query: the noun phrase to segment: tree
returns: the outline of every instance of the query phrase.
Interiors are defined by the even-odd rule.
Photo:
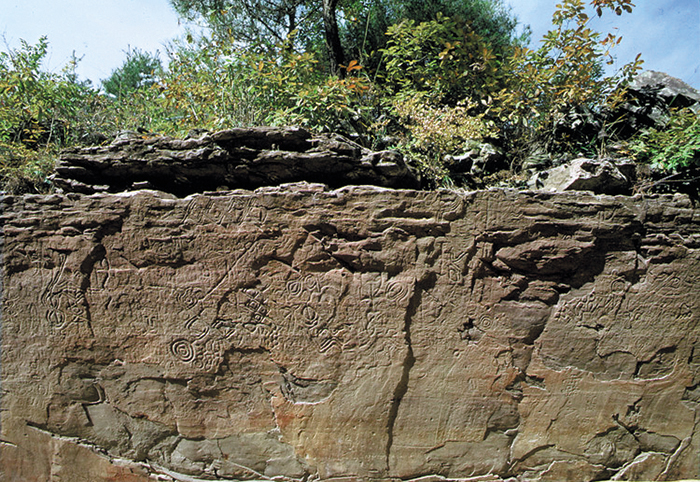
[[[154,84],[156,80],[155,76],[162,72],[162,65],[157,53],[153,54],[136,49],[126,51],[127,58],[121,66],[113,71],[108,79],[102,81],[102,86],[105,92],[116,97],[122,97],[143,87],[147,87]]]
[[[323,32],[326,53],[328,57],[330,71],[335,74],[341,73],[340,66],[345,60],[344,52],[340,39],[337,16],[340,0],[170,0],[178,14],[189,20],[202,20],[212,29],[214,36],[232,37],[236,41],[267,50],[272,50],[279,45],[311,51],[319,45],[319,32]]]
[[[282,44],[288,40],[297,29],[306,30],[306,23],[318,14],[309,0],[170,0],[173,6],[178,14],[189,21],[203,21],[213,32],[215,36],[233,37],[237,41],[257,46],[268,47],[275,44]]]
[[[345,57],[339,34],[336,12],[339,0],[322,0],[323,10],[323,17],[326,46],[326,50],[328,54],[330,71],[335,74],[340,74],[342,65],[345,61]]]
[[[328,60],[329,71],[340,76],[349,51],[355,59],[362,58],[372,70],[379,61],[366,54],[379,52],[386,44],[385,34],[388,27],[406,19],[420,22],[433,20],[440,14],[464,21],[479,35],[486,39],[500,58],[517,39],[515,31],[517,22],[500,0],[260,0],[170,0],[178,14],[191,21],[202,21],[211,28],[215,36],[233,37],[236,41],[267,50],[272,50],[282,44],[298,50],[324,52]]]
[[[355,20],[348,23],[344,37],[348,50],[361,59],[371,71],[379,67],[381,52],[387,45],[388,38],[386,32],[392,26],[408,20],[417,24],[433,21],[440,17],[447,17],[473,32],[484,40],[497,58],[503,59],[510,55],[513,46],[527,43],[529,36],[529,29],[525,29],[520,35],[517,31],[518,20],[512,15],[509,7],[505,6],[501,0],[374,0],[370,2],[363,0],[357,0],[353,6],[348,8],[350,18]]]

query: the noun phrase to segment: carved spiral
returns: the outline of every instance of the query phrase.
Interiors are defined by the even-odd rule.
[[[178,339],[172,343],[170,348],[173,355],[181,361],[188,363],[194,361],[196,354],[195,348],[192,343],[187,340],[183,339]]]
[[[410,288],[409,284],[405,283],[395,282],[390,282],[387,291],[387,296],[389,300],[395,303],[399,303],[405,300],[408,296],[410,292]]]
[[[189,287],[180,291],[176,296],[177,301],[188,308],[192,308],[202,299],[203,295],[203,291],[199,288]]]
[[[478,326],[482,331],[486,331],[492,328],[493,326],[493,322],[492,318],[486,315],[481,315],[483,316],[479,317]]]

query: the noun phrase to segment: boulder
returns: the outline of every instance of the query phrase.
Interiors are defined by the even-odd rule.
[[[642,130],[649,128],[662,128],[666,125],[671,109],[690,108],[700,115],[700,92],[681,80],[662,72],[652,71],[644,71],[635,78],[627,89],[626,101],[613,111],[606,113],[606,122],[614,133],[621,138],[628,138]]]
[[[613,109],[594,110],[586,106],[575,106],[554,125],[554,138],[563,143],[585,144],[594,140],[599,143],[611,139],[627,139],[647,128],[662,128],[666,125],[671,109],[690,108],[700,115],[700,92],[681,80],[662,72],[644,71],[635,78],[627,88],[624,101]]]
[[[690,107],[696,110],[700,110],[700,91],[692,87],[680,79],[673,77],[666,73],[654,71],[644,71],[633,80],[628,89],[629,94],[641,99],[646,98],[655,98],[657,103],[662,103],[669,108],[679,108]]]
[[[372,152],[338,135],[315,135],[301,128],[282,128],[259,127],[231,129],[212,133],[198,131],[192,133],[192,137],[181,139],[128,132],[122,133],[109,145],[83,148],[70,148],[62,152],[52,179],[54,185],[65,192],[92,193],[152,189],[183,196],[198,192],[260,187],[302,181],[322,183],[332,187],[359,184],[396,188],[415,188],[421,186],[418,177],[405,165],[402,155],[393,151]]]
[[[561,191],[591,191],[598,194],[628,194],[633,184],[635,175],[635,164],[631,162],[607,159],[599,160],[580,158],[560,166],[547,170],[535,173],[528,182],[528,187],[532,189],[552,192]]]
[[[445,155],[443,158],[444,167],[450,172],[451,179],[459,186],[472,188],[484,187],[484,178],[497,172],[508,168],[505,155],[500,148],[490,143],[484,142],[474,142],[463,152],[453,155]]]

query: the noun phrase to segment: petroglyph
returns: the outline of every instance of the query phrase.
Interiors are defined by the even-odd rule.
[[[94,481],[146,482],[151,476],[191,480],[410,480],[425,476],[450,479],[597,480],[612,476],[673,479],[700,477],[700,437],[696,429],[700,408],[700,214],[682,196],[645,199],[504,191],[473,192],[418,192],[359,187],[332,191],[306,184],[178,198],[153,192],[83,196],[55,196],[49,204],[37,196],[3,198],[2,390],[0,470],[25,480],[79,480],[88,472]]]

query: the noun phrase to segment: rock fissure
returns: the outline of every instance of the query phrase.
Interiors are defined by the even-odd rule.
[[[547,445],[537,446],[526,453],[517,458],[509,459],[509,473],[513,473],[513,471],[516,465],[525,461],[532,457],[538,453],[556,447],[552,443]],[[534,468],[533,466],[528,468]],[[515,440],[512,442],[515,443]]]
[[[414,355],[411,337],[411,325],[416,314],[420,308],[423,288],[423,282],[416,282],[409,300],[406,310],[402,332],[404,336],[405,347],[406,353],[402,363],[402,368],[401,377],[394,390],[388,415],[387,424],[386,467],[387,474],[391,473],[391,453],[394,440],[394,432],[395,426],[402,400],[408,391],[411,370],[416,363],[416,359]]]
[[[668,478],[674,468],[674,464],[676,464],[678,460],[684,451],[688,449],[691,444],[691,437],[686,437],[688,438],[683,439],[678,447],[674,453],[669,457],[664,470],[661,474],[659,478]]]

